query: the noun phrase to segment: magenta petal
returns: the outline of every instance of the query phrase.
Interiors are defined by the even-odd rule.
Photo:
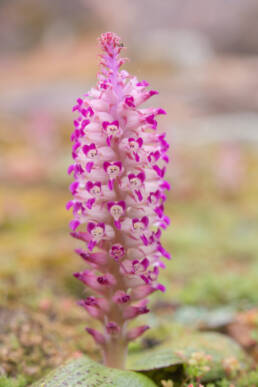
[[[83,120],[83,121],[81,125],[81,129],[83,132],[83,129],[91,122],[88,120]],[[84,134],[84,132],[81,133]]]
[[[133,218],[132,221],[133,228],[134,226],[138,221],[139,223],[139,219],[137,218]]]
[[[134,328],[129,331],[128,330],[127,336],[127,340],[129,341],[134,340],[139,337],[147,330],[150,328],[148,325],[144,325],[142,326],[141,326]]]
[[[113,180],[111,179],[109,179],[108,184],[109,189],[112,190],[113,190]]]
[[[121,258],[125,255],[125,250],[123,246],[121,244],[117,243],[113,245],[112,245],[111,249],[109,251],[110,256],[116,260],[117,260]]]
[[[131,96],[129,96],[125,98],[125,102],[127,106],[131,107],[135,107],[134,98]]]
[[[119,161],[115,162],[112,164],[115,165],[119,167],[119,168],[121,172],[122,167],[122,163]]]
[[[92,251],[96,244],[96,242],[92,240],[90,240],[90,242],[88,244],[88,248],[91,252]]]
[[[145,306],[131,306],[127,308],[126,308],[123,315],[126,320],[129,320],[134,318],[142,314],[145,314],[149,312],[149,309]]]
[[[145,176],[144,172],[141,172],[136,176],[141,180],[142,184],[145,180]]]
[[[104,222],[100,222],[96,225],[102,228],[104,232],[105,230],[105,223]]]
[[[111,201],[113,202],[108,202],[107,205],[109,211],[115,203],[116,202]]]
[[[90,252],[90,253],[81,249],[75,249],[75,251],[82,259],[88,263],[96,265],[102,265],[106,264],[107,260],[107,254],[102,252],[93,252],[95,253]]]
[[[111,321],[106,324],[106,330],[108,334],[112,335],[116,335],[118,332],[119,334],[120,328],[116,322]]]
[[[77,189],[79,185],[80,184],[76,181],[72,183],[71,184],[69,188],[71,193],[74,195],[77,193]]]
[[[130,295],[129,295],[123,291],[117,291],[114,296],[113,299],[114,302],[121,304],[125,304],[125,303],[129,302],[130,298]]]
[[[136,86],[141,86],[145,87],[149,86],[149,83],[147,81],[143,80],[143,81],[137,83]]]
[[[88,150],[96,150],[96,146],[95,143],[91,143],[88,147]]]
[[[90,117],[92,117],[94,115],[94,111],[93,110],[89,105],[88,109]]]
[[[166,163],[169,163],[170,159],[169,160],[169,156],[165,155],[163,155],[162,158]]]
[[[167,181],[163,181],[163,183],[159,186],[163,189],[170,190],[170,188],[171,188],[169,183]]]
[[[88,305],[89,306],[97,305],[96,298],[97,297],[90,296],[88,297],[84,300],[80,300],[79,303],[80,306]]]
[[[165,174],[166,169],[165,167],[161,169],[158,165],[154,165],[153,168],[156,172],[159,177],[163,178]]]
[[[141,262],[141,263],[146,271],[147,267],[148,269],[149,264],[150,264],[148,259],[146,258],[144,258]]]
[[[143,197],[140,190],[135,190],[135,192],[137,196],[139,201],[142,201]]]
[[[160,107],[157,111],[157,114],[162,115],[166,115],[167,114],[165,110],[161,108]]]
[[[103,129],[106,129],[109,124],[110,123],[106,121],[105,120],[102,124]]]
[[[165,258],[170,259],[171,259],[171,257],[170,253],[167,252],[161,244],[159,244],[158,249],[158,250]]]
[[[145,226],[146,228],[148,226],[149,222],[149,220],[147,216],[144,216],[144,218],[143,216],[141,220],[142,222]]]
[[[117,229],[121,229],[121,225],[120,221],[114,221],[114,223]]]
[[[96,319],[102,320],[103,316],[103,315],[102,311],[98,308],[94,306],[90,306],[86,304],[85,303],[84,308],[88,313],[90,316]]]
[[[74,165],[70,165],[68,168],[67,172],[69,175],[73,172],[74,168]]]
[[[140,161],[140,157],[139,157],[138,153],[136,153],[134,152],[135,159],[138,163]]]
[[[90,181],[89,180],[86,184],[86,188],[89,193],[92,188],[93,186],[93,183]]]
[[[153,129],[156,129],[157,127],[157,122],[154,118],[154,114],[151,115],[146,117],[146,122],[151,125]]]
[[[157,238],[160,238],[161,236],[161,231],[162,230],[158,229],[155,234],[156,239]]]
[[[78,227],[80,224],[81,223],[77,220],[73,220],[71,221],[70,221],[69,225],[72,230],[75,231]]]
[[[148,244],[148,240],[144,234],[140,236],[142,237],[141,238],[145,246],[149,245]]]
[[[117,205],[121,206],[124,211],[125,211],[126,207],[126,205],[125,201],[120,201],[116,203],[118,204]]]
[[[96,224],[92,222],[89,222],[87,226],[87,229],[90,234],[91,232],[96,226]]]
[[[166,267],[165,263],[161,261],[159,261],[158,264],[160,268],[165,269]]]
[[[103,165],[104,170],[107,172],[107,168],[112,164],[108,162],[104,162]]]
[[[166,287],[164,285],[160,284],[159,283],[156,287],[158,291],[159,289],[161,292],[165,292],[166,291]]]
[[[104,345],[105,343],[105,339],[104,335],[97,331],[97,330],[90,328],[85,328],[88,333],[93,337],[96,343],[100,345]]]
[[[139,145],[139,147],[142,147],[143,143],[143,139],[141,137],[137,139],[137,141]]]
[[[71,236],[84,242],[88,242],[90,240],[89,238],[89,234],[87,233],[75,231],[74,231],[70,233]]]
[[[95,201],[95,199],[93,198],[89,199],[88,200],[86,206],[87,204],[87,208],[91,209]]]
[[[73,201],[71,200],[72,201],[68,201],[66,205],[66,209],[69,210],[72,206],[73,208]]]
[[[105,276],[99,276],[97,279],[98,283],[101,285],[109,285],[109,282],[107,277]]]
[[[88,145],[84,145],[82,148],[83,153],[84,153],[86,156],[89,150],[89,146]]]
[[[86,164],[86,168],[87,172],[89,172],[90,173],[94,164],[93,162],[87,162]]]
[[[168,225],[170,225],[170,218],[168,216],[164,216],[163,218],[164,222]]]
[[[156,291],[156,290],[153,286],[149,285],[140,285],[142,286],[138,286],[133,289],[131,295],[132,299],[139,300],[137,299],[142,299],[145,297],[146,297]]]
[[[149,93],[150,96],[157,95],[159,94],[159,92],[155,90],[150,90]]]

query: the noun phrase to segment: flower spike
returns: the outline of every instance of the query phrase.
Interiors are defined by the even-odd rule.
[[[162,258],[170,259],[170,254],[165,250],[160,241],[162,230],[168,226],[170,220],[164,213],[165,191],[170,189],[169,183],[164,180],[165,165],[169,160],[167,154],[169,146],[163,133],[159,133],[157,116],[167,114],[162,108],[140,108],[141,104],[159,92],[148,89],[148,83],[137,79],[120,68],[127,60],[119,56],[124,47],[119,37],[110,31],[101,35],[99,41],[102,52],[97,86],[82,98],[77,99],[73,110],[78,115],[74,122],[74,130],[71,136],[73,162],[67,172],[75,178],[69,188],[73,197],[67,204],[67,210],[72,209],[73,218],[70,224],[72,236],[80,241],[84,246],[75,250],[87,265],[87,269],[73,275],[91,290],[92,294],[78,303],[92,317],[102,323],[102,330],[98,331],[90,327],[85,329],[102,349],[105,364],[110,367],[123,368],[129,342],[141,336],[149,327],[145,325],[128,328],[130,320],[149,312],[147,297],[155,291],[165,291],[165,287],[158,282],[159,270],[165,267]]]

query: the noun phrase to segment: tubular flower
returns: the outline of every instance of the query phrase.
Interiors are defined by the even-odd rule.
[[[102,332],[87,327],[88,332],[102,348],[105,364],[112,367],[123,368],[129,341],[136,339],[149,328],[145,325],[128,330],[128,321],[138,316],[149,312],[147,296],[156,291],[165,291],[165,287],[158,282],[159,269],[165,267],[161,257],[170,258],[169,254],[160,243],[161,231],[169,225],[169,219],[164,214],[165,191],[169,189],[169,184],[164,180],[165,165],[168,161],[167,151],[169,147],[164,135],[157,132],[157,116],[166,113],[162,108],[141,108],[140,105],[158,92],[147,89],[148,85],[146,81],[139,81],[124,70],[119,70],[126,60],[119,55],[123,47],[119,37],[109,32],[100,36],[101,56],[101,67],[96,88],[92,88],[83,98],[79,98],[73,109],[78,115],[74,122],[75,129],[71,136],[73,163],[67,171],[75,177],[70,187],[73,198],[66,206],[73,209],[73,219],[70,223],[71,235],[83,242],[83,249],[77,249],[76,253],[88,264],[87,270],[73,275],[93,291],[93,295],[78,302],[91,316],[100,321],[103,327]]]

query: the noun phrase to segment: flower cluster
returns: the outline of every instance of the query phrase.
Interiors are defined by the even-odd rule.
[[[196,382],[200,382],[205,375],[209,372],[211,368],[212,356],[203,352],[193,352],[188,360],[186,361],[185,368],[186,373],[191,382],[195,381]],[[193,387],[193,384],[191,384],[187,387]],[[198,387],[203,387],[200,383]]]
[[[122,365],[128,342],[140,336],[148,327],[144,325],[128,331],[127,322],[135,317],[148,312],[146,297],[157,290],[164,291],[164,286],[158,282],[159,270],[165,266],[161,258],[171,258],[160,242],[161,230],[168,226],[169,220],[164,211],[165,191],[169,189],[169,184],[164,179],[165,165],[169,160],[167,155],[168,145],[164,135],[157,132],[157,115],[165,114],[165,110],[158,108],[140,108],[141,104],[158,92],[147,88],[149,84],[145,81],[140,81],[119,68],[126,60],[119,55],[123,47],[119,37],[109,32],[101,35],[100,42],[102,50],[100,71],[96,88],[92,88],[83,98],[79,98],[73,109],[78,115],[74,122],[75,129],[71,136],[73,163],[67,171],[74,176],[74,181],[69,188],[74,198],[66,206],[73,209],[73,219],[70,223],[71,235],[84,243],[84,248],[75,250],[90,268],[74,275],[93,291],[93,295],[81,300],[79,304],[93,317],[101,322],[104,327],[103,333],[87,327],[87,330],[103,349],[105,364],[117,367]]]

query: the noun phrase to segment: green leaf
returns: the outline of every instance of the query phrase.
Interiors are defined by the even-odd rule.
[[[128,359],[128,368],[141,372],[157,383],[159,386],[162,380],[166,380],[171,379],[178,382],[183,380],[183,360],[178,356],[171,349],[159,347],[150,350],[137,353],[131,354]]]
[[[127,368],[132,369],[136,371],[146,371],[159,369],[174,366],[181,365],[185,362],[178,356],[177,356],[173,350],[168,348],[159,347],[150,350],[137,353],[135,353],[129,356],[127,364]]]
[[[156,387],[156,384],[146,376],[135,372],[108,368],[92,360],[85,356],[70,361],[48,374],[45,378],[38,382],[34,383],[32,387],[123,387]]]
[[[201,352],[212,356],[211,369],[202,380],[211,381],[223,377],[225,373],[223,366],[223,360],[233,358],[239,363],[240,370],[247,369],[250,365],[249,360],[239,345],[227,336],[217,333],[191,333],[187,332],[173,342],[169,341],[151,350],[130,354],[128,361],[127,368],[142,372],[153,379],[158,383],[163,379],[172,379],[178,381],[183,378],[184,367],[187,363],[193,353],[197,352]]]
[[[247,360],[245,354],[237,343],[228,337],[222,334],[212,332],[212,333],[186,333],[173,342],[168,342],[153,349],[131,354],[128,360],[128,368],[138,371],[150,370],[167,367],[173,365],[177,365],[185,363],[192,353],[202,351],[213,356],[214,361],[219,362],[223,360],[227,357],[234,357],[244,364]]]
[[[208,354],[212,355],[214,361],[221,361],[228,357],[234,357],[241,362],[246,362],[247,358],[244,352],[238,344],[228,336],[219,333],[213,332],[204,332],[202,333],[195,333],[186,335],[176,342],[177,350],[181,350],[187,356],[191,355],[194,352],[199,351],[203,351]]]

